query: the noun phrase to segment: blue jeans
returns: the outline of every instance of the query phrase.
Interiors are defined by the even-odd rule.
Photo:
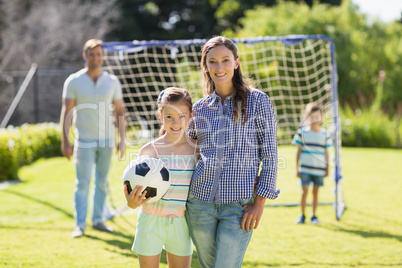
[[[219,204],[204,202],[199,200],[189,193],[187,204],[186,216],[190,231],[191,237],[196,248],[200,264],[205,268],[210,268],[214,267],[219,268],[224,267],[228,267],[232,268],[241,267],[247,247],[252,235],[252,231],[241,230],[241,223],[244,212],[243,205],[253,203],[255,199],[244,200],[229,204]]]
[[[112,155],[114,148],[108,145],[113,144],[108,142],[99,144],[102,146],[97,146],[98,142],[93,140],[90,147],[89,144],[86,140],[86,142],[79,142],[74,147],[74,159],[76,171],[76,177],[74,195],[75,210],[74,215],[75,221],[75,225],[85,229],[86,225],[86,219],[88,207],[88,199],[90,183],[94,167],[95,169],[95,180],[93,198],[92,222],[97,223],[102,222],[102,214],[107,192],[108,175],[111,163]]]

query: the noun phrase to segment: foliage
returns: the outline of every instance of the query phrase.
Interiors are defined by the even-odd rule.
[[[402,90],[400,90],[402,83],[402,17],[400,23],[394,23],[387,25],[386,32],[386,36],[387,40],[383,48],[387,61],[385,63],[384,68],[386,71],[385,76],[386,76],[383,84],[384,92],[383,98],[384,108],[387,112],[392,113],[396,110],[396,114],[402,116]]]
[[[172,1],[163,1],[159,0],[155,1],[139,0],[140,1],[118,0],[117,5],[121,11],[122,16],[119,18],[117,30],[109,34],[109,38],[120,40],[158,40],[181,39],[201,38],[209,35],[213,31],[216,24],[216,20],[212,15],[216,10],[210,5],[210,1],[206,0],[200,1],[178,0]]]
[[[38,159],[52,157],[61,155],[61,130],[58,124],[50,123],[42,123],[44,124],[30,125],[26,124],[17,128],[10,127],[7,129],[2,129],[0,133],[0,181],[17,179],[17,172],[19,167],[29,164]]]
[[[402,96],[400,91],[402,58],[401,42],[402,24],[397,22],[386,24],[377,21],[369,25],[365,16],[358,12],[358,8],[348,0],[343,0],[341,7],[315,3],[311,8],[305,4],[296,4],[292,2],[279,1],[277,6],[269,8],[261,6],[255,9],[246,11],[245,17],[240,19],[241,26],[234,31],[229,29],[223,33],[228,37],[269,36],[276,36],[300,34],[312,35],[317,34],[327,35],[334,41],[336,49],[336,59],[338,68],[339,84],[338,89],[341,102],[344,106],[348,105],[354,108],[361,107],[369,107],[375,96],[379,81],[378,77],[381,70],[386,72],[386,77],[384,84],[384,98],[381,105],[392,113],[398,112],[397,107],[402,106]]]
[[[402,205],[400,196],[402,167],[400,161],[402,152],[399,150],[344,148],[342,154],[345,200],[347,208],[341,220],[336,222],[332,206],[319,206],[317,211],[321,224],[294,225],[294,221],[299,214],[300,208],[296,207],[265,208],[259,227],[254,233],[245,256],[243,268],[276,267],[286,268],[297,267],[318,267],[322,268],[339,267],[400,267],[402,213],[398,213]],[[75,267],[138,267],[138,256],[131,249],[136,227],[136,210],[127,210],[124,216],[117,217],[107,224],[115,228],[116,232],[112,234],[99,232],[90,228],[90,219],[85,232],[87,236],[79,239],[71,239],[70,235],[74,223],[73,214],[74,164],[64,158],[59,157],[50,159],[43,159],[21,169],[19,175],[24,182],[0,191],[0,237],[0,264],[5,267],[56,267],[60,268]],[[289,163],[279,170],[278,181],[281,191],[277,202],[283,202],[282,195],[288,193],[290,183],[295,190],[293,202],[297,203],[300,196],[298,182],[294,174],[295,147],[279,147],[279,154]],[[130,159],[119,161],[115,156],[110,174],[110,187],[116,207],[123,205],[125,201],[122,191],[122,171]],[[329,200],[332,200],[333,180],[326,178],[324,187],[330,194]],[[200,268],[194,251],[191,267]],[[163,252],[160,267],[167,267],[167,261]],[[305,212],[310,213],[312,207],[307,207]],[[272,200],[267,200],[266,204],[271,204]]]
[[[40,158],[46,158],[61,155],[61,130],[59,124],[49,123],[42,123],[44,124],[29,125],[25,124],[18,128],[18,137],[17,137],[19,145],[18,152],[18,162],[19,166],[25,165],[31,163],[36,160]]]
[[[351,108],[342,109],[341,112],[342,146],[365,147],[394,148],[402,148],[402,122],[396,118],[391,119],[389,116],[379,111],[367,110],[357,110],[354,112]]]
[[[117,5],[121,11],[121,16],[118,21],[118,26],[116,31],[110,33],[109,38],[120,40],[164,40],[181,39],[208,38],[219,33],[228,28],[233,29],[237,24],[239,18],[243,17],[246,10],[255,8],[257,5],[274,6],[277,0],[203,0],[199,1],[189,0],[157,0],[153,1],[143,0],[134,1],[126,0],[117,0]],[[341,0],[323,0],[319,2],[324,2],[336,5],[340,4]],[[292,0],[296,2],[301,2],[298,0]],[[311,5],[311,0],[307,1]]]
[[[3,130],[0,130],[0,181],[13,180],[17,179],[17,172],[18,170],[17,159],[15,156],[14,150],[16,145],[15,143],[16,137],[15,133]]]

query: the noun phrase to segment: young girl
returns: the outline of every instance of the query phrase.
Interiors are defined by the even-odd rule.
[[[142,206],[138,216],[137,227],[132,250],[138,254],[140,267],[159,267],[162,248],[166,249],[168,267],[190,267],[193,249],[185,216],[186,203],[189,186],[196,162],[196,150],[195,141],[187,137],[185,133],[192,115],[192,103],[190,95],[186,90],[178,88],[168,88],[160,93],[158,100],[158,115],[162,122],[161,137],[145,145],[140,151],[139,155],[149,155],[163,160],[167,165],[171,178],[171,185],[168,191],[162,199],[154,203],[146,203],[150,198],[145,199],[146,191],[142,192],[142,187],[137,185],[129,195],[125,185],[124,190],[129,208],[134,208]]]
[[[241,267],[246,250],[252,234],[252,230],[257,228],[263,212],[266,198],[275,199],[279,193],[276,189],[277,169],[277,152],[276,121],[273,107],[268,96],[264,93],[248,85],[242,75],[240,68],[240,61],[235,44],[228,38],[220,36],[210,39],[202,48],[201,69],[204,75],[204,98],[194,104],[193,108],[194,114],[187,133],[190,137],[198,140],[201,155],[192,179],[187,205],[186,216],[192,238],[197,250],[198,257],[203,267]],[[254,186],[259,170],[262,163],[258,182],[254,190]]]

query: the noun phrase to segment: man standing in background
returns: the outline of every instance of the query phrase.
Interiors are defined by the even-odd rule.
[[[107,182],[114,146],[120,153],[120,158],[125,154],[125,130],[124,107],[121,85],[117,77],[102,70],[103,60],[103,41],[95,39],[89,39],[83,47],[83,57],[86,63],[86,67],[68,77],[64,83],[61,114],[62,136],[62,143],[61,148],[63,155],[69,159],[74,154],[76,177],[74,195],[75,210],[74,214],[75,228],[71,235],[74,238],[83,236],[86,223],[89,189],[93,167],[95,170],[95,185],[93,197],[92,224],[94,229],[106,232],[113,232],[112,228],[104,225],[102,217],[107,192],[108,182]],[[72,123],[75,128],[74,151],[69,141],[68,136]],[[119,137],[116,147],[115,134],[115,125],[118,129]]]

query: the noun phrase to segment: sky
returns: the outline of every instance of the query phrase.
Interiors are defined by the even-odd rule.
[[[359,6],[360,12],[367,14],[374,19],[374,18],[379,17],[380,20],[384,22],[390,22],[401,17],[402,7],[402,0],[352,0],[353,3]]]

